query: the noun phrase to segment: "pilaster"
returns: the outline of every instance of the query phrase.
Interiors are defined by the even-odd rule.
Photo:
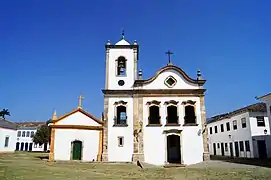
[[[137,80],[138,79],[137,72],[138,65],[137,60],[137,55],[138,51],[137,48],[135,48],[133,49],[134,57],[134,79]]]
[[[51,133],[50,137],[51,135],[50,144],[50,150],[49,157],[49,161],[54,161],[54,151],[55,137],[55,128],[51,128]]]
[[[138,95],[134,95],[133,104],[133,128],[134,142],[133,147],[134,145],[133,154],[133,160],[131,161],[135,162],[138,160],[140,161],[144,161],[144,154],[143,131],[143,97],[139,97]]]
[[[203,134],[202,132],[203,144],[203,150],[204,148],[203,159],[204,161],[209,160],[210,160],[210,155],[208,149],[208,145],[207,138],[208,130],[206,122],[206,116],[205,103],[205,99],[204,95],[201,95],[200,98],[200,108],[201,114],[202,128]]]
[[[104,97],[104,123],[103,132],[102,137],[103,135],[103,146],[102,151],[103,149],[102,157],[102,161],[108,161],[108,101],[109,101],[108,97]]]
[[[109,48],[106,48],[106,69],[105,84],[105,89],[108,89],[108,85],[109,71]]]

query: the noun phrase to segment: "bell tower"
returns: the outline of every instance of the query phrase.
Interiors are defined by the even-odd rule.
[[[105,46],[106,50],[106,71],[105,90],[124,90],[132,89],[134,81],[137,79],[138,57],[138,49],[139,47],[136,41],[132,44],[125,40],[124,36],[124,32],[122,32],[121,40],[119,41],[115,44],[111,44],[109,39]]]

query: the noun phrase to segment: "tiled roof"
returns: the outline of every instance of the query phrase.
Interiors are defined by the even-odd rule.
[[[207,122],[208,124],[213,122],[221,120],[227,118],[229,118],[237,114],[243,113],[246,112],[267,112],[266,108],[266,104],[264,103],[257,103],[255,104],[254,104],[238,109],[234,111],[222,114],[217,115],[210,118],[209,119]]]
[[[17,126],[16,124],[6,120],[0,119],[0,126],[1,128],[12,129],[16,130]]]
[[[19,127],[37,127],[45,124],[47,122],[20,122],[16,123]]]

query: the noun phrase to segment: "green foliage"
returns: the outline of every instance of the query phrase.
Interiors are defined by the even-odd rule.
[[[0,118],[1,116],[4,120],[5,118],[5,116],[10,116],[10,111],[9,113],[8,109],[2,109],[4,110],[0,111]]]
[[[46,143],[50,143],[50,139],[51,129],[48,125],[51,120],[49,120],[45,123],[47,124],[45,124],[38,128],[38,129],[32,139],[33,139],[33,142],[38,144],[41,145]]]

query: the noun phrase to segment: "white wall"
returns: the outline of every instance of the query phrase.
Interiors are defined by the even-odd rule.
[[[28,130],[27,128],[22,129],[18,129],[16,133],[16,137],[15,150],[16,148],[17,143],[19,143],[19,151],[21,151],[21,147],[23,144],[23,151],[30,151],[30,148],[32,142],[32,150],[33,152],[37,152],[44,151],[44,144],[41,145],[37,144],[34,143],[31,136],[31,132],[34,132],[34,134],[36,133],[37,129],[33,129],[31,126]],[[19,138],[18,135],[19,130],[21,132],[21,136]],[[26,150],[25,144],[28,143],[28,147]],[[47,150],[49,150],[49,142],[47,145]],[[22,137],[23,132],[25,132],[25,137]],[[29,137],[27,137],[27,132],[29,132]]]
[[[236,155],[235,150],[234,142],[238,141],[239,157],[253,157],[253,151],[251,134],[249,116],[249,112],[244,112],[246,113],[238,114],[230,118],[225,119],[210,123],[207,125],[208,131],[208,141],[210,154],[212,155],[214,154],[213,143],[216,143],[216,155],[222,155],[221,151],[221,147],[221,143],[227,143],[228,145],[228,151],[225,151],[225,156],[230,156],[230,148],[229,143],[233,143],[233,153],[234,157]],[[245,150],[245,141],[249,141],[250,143],[250,152]],[[241,121],[242,118],[246,118],[246,128],[242,128]],[[243,141],[244,145],[244,151],[240,153],[240,141]],[[237,129],[233,131],[233,121],[236,120],[237,122]],[[227,131],[226,123],[230,121],[230,131]],[[221,132],[221,128],[220,125],[223,124],[224,126],[224,132]],[[219,133],[215,133],[215,126],[217,126],[218,132]],[[212,127],[212,134],[210,134],[210,127]],[[220,148],[217,148],[217,143],[219,143],[220,145],[219,146]],[[225,146],[224,144],[224,148],[225,150]]]
[[[101,125],[97,123],[97,122],[80,112],[77,112],[69,116],[64,119],[61,120],[54,124],[61,125],[76,125],[93,126],[99,126]]]
[[[15,148],[16,140],[16,130],[9,129],[3,128],[0,127],[0,152],[14,152]],[[8,135],[9,139],[8,145],[9,146],[5,147],[5,139]]]
[[[147,97],[143,99],[143,117],[144,117],[143,121],[144,133],[144,149],[145,161],[151,164],[162,165],[167,161],[166,156],[166,152],[165,150],[167,145],[165,139],[167,135],[163,134],[164,130],[175,129],[182,130],[181,135],[181,154],[183,163],[188,165],[200,162],[203,160],[203,145],[202,134],[198,135],[198,132],[202,129],[200,111],[200,103],[198,97],[160,97]],[[145,127],[148,123],[148,107],[146,103],[153,100],[161,101],[160,106],[160,112],[162,127]],[[166,107],[163,102],[170,100],[179,101],[178,106],[179,120],[180,126],[165,126],[166,122]],[[186,101],[189,100],[196,101],[196,110],[197,122],[198,126],[182,126],[184,123],[184,108],[181,104],[182,101]]]
[[[71,154],[72,143],[74,140],[78,140],[82,141],[82,147],[83,145],[82,152],[82,161],[92,161],[94,158],[95,162],[97,159],[99,144],[99,131],[97,130],[86,130],[66,129],[56,129],[55,132],[55,137],[54,152],[55,160],[70,160]]]
[[[165,81],[167,77],[172,76],[177,80],[177,83],[171,88],[170,89],[197,89],[199,88],[197,84],[193,84],[188,82],[183,78],[181,74],[174,70],[167,70],[158,75],[158,77],[151,83],[143,86],[142,89],[168,89],[170,88],[169,87],[165,85]]]
[[[108,82],[108,89],[132,89],[132,87],[134,83],[135,78],[134,75],[134,54],[133,49],[110,49],[109,52],[109,64],[108,75],[109,73]],[[121,55],[127,59],[126,64],[126,72],[127,70],[126,76],[117,76],[117,72],[116,69],[117,63],[116,59],[118,59]],[[119,80],[124,80],[125,84],[123,86],[119,86],[118,83]]]
[[[267,130],[267,134],[266,135],[271,135],[270,134],[270,130],[269,121],[266,113],[258,112],[259,113],[255,112],[251,112],[249,113],[250,115],[250,121],[251,127],[250,125],[251,131],[251,135],[254,136],[258,136],[265,135],[263,130]],[[264,116],[265,126],[257,126],[257,120],[256,116]]]
[[[115,161],[130,162],[132,161],[133,147],[133,99],[131,98],[109,98],[108,107],[108,157],[108,161]],[[114,103],[119,101],[121,100],[127,102],[126,110],[127,118],[127,122],[128,126],[126,127],[113,127],[114,123],[115,110],[114,106],[115,107]],[[124,137],[124,143],[123,147],[119,147],[118,144],[118,137],[120,136]]]

